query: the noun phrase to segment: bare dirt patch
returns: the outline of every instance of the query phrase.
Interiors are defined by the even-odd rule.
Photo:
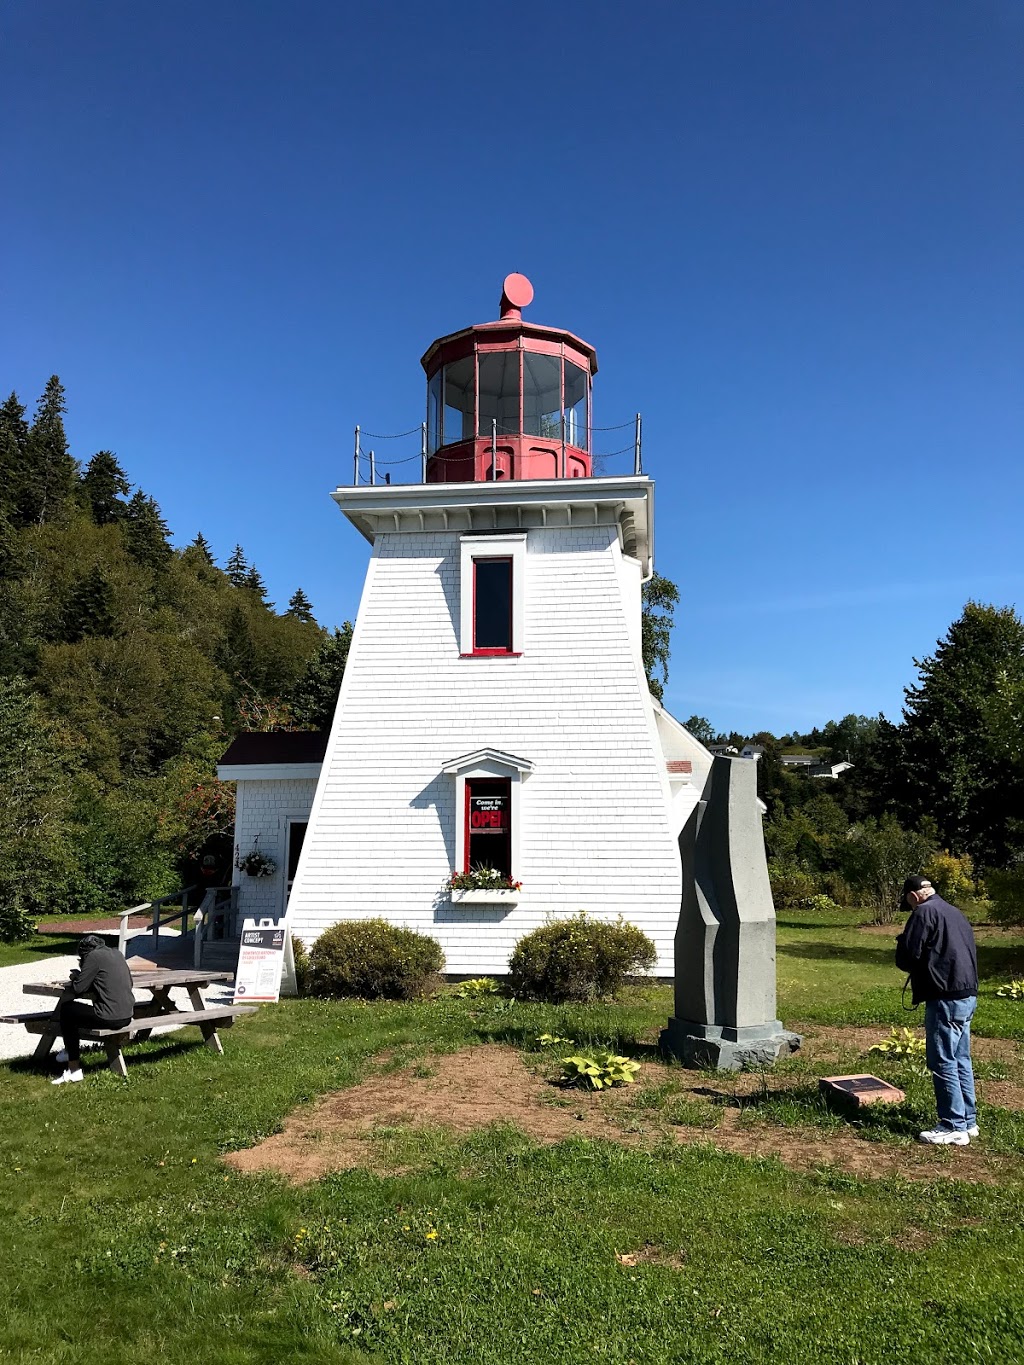
[[[282,1131],[251,1148],[229,1154],[224,1160],[241,1172],[274,1171],[299,1185],[339,1170],[362,1168],[393,1175],[409,1168],[387,1158],[388,1132],[439,1128],[461,1135],[497,1122],[511,1123],[539,1144],[553,1144],[572,1136],[602,1138],[635,1146],[652,1146],[668,1138],[684,1144],[704,1143],[748,1157],[775,1157],[796,1171],[830,1166],[867,1179],[896,1175],[923,1181],[946,1175],[972,1181],[994,1181],[1021,1164],[989,1155],[979,1146],[955,1149],[897,1146],[868,1141],[852,1129],[844,1132],[745,1121],[742,1110],[730,1101],[761,1085],[758,1076],[724,1077],[722,1088],[710,1092],[707,1078],[690,1072],[691,1081],[649,1063],[640,1074],[641,1085],[608,1092],[561,1091],[529,1068],[516,1050],[500,1045],[482,1045],[432,1059],[433,1073],[417,1077],[414,1066],[373,1076],[350,1089],[325,1096],[311,1107],[288,1116]],[[721,1123],[713,1129],[670,1124],[658,1110],[635,1103],[644,1084],[661,1084],[669,1077],[680,1080],[679,1097],[706,1100],[710,1093],[723,1105]]]
[[[1000,1108],[1017,1111],[1024,1110],[1024,1086],[1014,1082],[979,1079],[977,1083],[978,1092],[985,1102]]]
[[[312,1109],[289,1116],[282,1131],[250,1149],[230,1154],[225,1160],[241,1171],[276,1170],[298,1184],[331,1172],[358,1167],[380,1169],[380,1155],[373,1131],[383,1128],[439,1126],[460,1134],[497,1122],[512,1122],[541,1143],[553,1143],[594,1125],[594,1115],[573,1116],[582,1109],[564,1109],[550,1104],[551,1086],[530,1072],[515,1049],[499,1046],[482,1046],[432,1059],[433,1075],[414,1076],[414,1067],[373,1077],[353,1088],[324,1097]]]

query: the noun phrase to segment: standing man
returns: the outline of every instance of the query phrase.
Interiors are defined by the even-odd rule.
[[[97,934],[83,936],[78,945],[80,968],[72,971],[68,985],[60,998],[57,1008],[64,1048],[57,1056],[57,1062],[64,1065],[63,1073],[51,1082],[55,1085],[79,1082],[84,1079],[80,1055],[81,1030],[94,1028],[115,1029],[126,1027],[133,1017],[134,995],[130,968],[120,952],[107,946]],[[89,1004],[81,997],[91,997],[93,1003]]]
[[[938,1115],[938,1125],[919,1134],[922,1143],[963,1146],[978,1135],[975,1089],[970,1050],[970,1023],[976,1008],[978,983],[976,948],[972,927],[960,910],[940,898],[927,878],[917,875],[906,878],[901,903],[912,912],[896,943],[896,966],[910,975],[913,1005],[925,1001],[926,1061],[933,1079]]]

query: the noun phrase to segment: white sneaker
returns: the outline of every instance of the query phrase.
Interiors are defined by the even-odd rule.
[[[58,1085],[81,1082],[85,1079],[82,1069],[65,1069],[62,1074],[51,1081],[51,1084]]]
[[[923,1131],[919,1134],[919,1141],[932,1145],[953,1145],[960,1146],[969,1145],[970,1139],[968,1132],[955,1130],[942,1126],[938,1126],[934,1129]]]
[[[53,1060],[58,1065],[64,1067],[67,1065],[69,1058],[67,1051],[62,1048],[55,1056]]]
[[[968,1137],[972,1139],[978,1138],[980,1134],[979,1126],[975,1123],[966,1130]]]

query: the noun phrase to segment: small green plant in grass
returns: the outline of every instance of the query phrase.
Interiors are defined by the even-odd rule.
[[[574,1042],[573,1038],[563,1037],[556,1034],[548,1033],[544,1033],[536,1037],[535,1041],[540,1048],[547,1048],[555,1046],[572,1046]]]
[[[1008,984],[997,989],[996,996],[1013,1000],[1024,1000],[1024,978],[1012,979]]]
[[[570,1083],[597,1090],[623,1084],[633,1084],[640,1064],[634,1060],[605,1051],[601,1051],[586,1055],[580,1055],[563,1058],[562,1063],[564,1076]]]
[[[894,1057],[919,1057],[925,1054],[925,1040],[916,1037],[911,1029],[894,1027],[887,1038],[871,1046],[868,1050],[869,1054],[882,1054]]]
[[[493,978],[489,977],[481,977],[460,982],[454,993],[455,997],[461,999],[472,999],[500,994],[500,984]]]

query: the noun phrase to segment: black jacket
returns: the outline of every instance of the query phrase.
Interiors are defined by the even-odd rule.
[[[135,1005],[130,967],[120,952],[107,946],[93,947],[81,960],[81,970],[71,972],[70,980],[61,997],[62,1002],[89,995],[94,1003],[97,1020],[121,1022],[132,1018]]]
[[[962,912],[935,894],[914,909],[897,941],[895,959],[897,967],[910,974],[913,1004],[931,1000],[968,998],[977,994],[978,982],[976,947],[972,927]]]

